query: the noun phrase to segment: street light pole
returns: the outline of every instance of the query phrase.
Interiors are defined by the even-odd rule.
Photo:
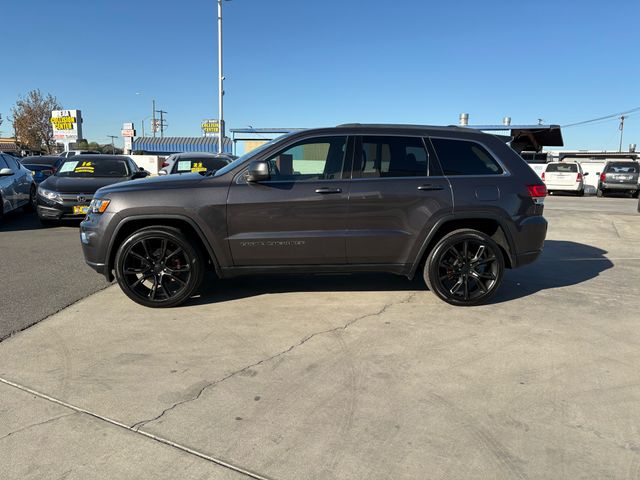
[[[222,0],[217,0],[218,8],[218,69],[219,77],[218,75],[219,112],[218,119],[219,123],[218,142],[218,153],[223,153],[224,124],[223,115],[223,94],[224,96],[223,83],[224,80],[223,71],[222,25]]]

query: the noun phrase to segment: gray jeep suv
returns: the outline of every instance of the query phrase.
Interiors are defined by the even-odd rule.
[[[98,189],[80,229],[85,261],[110,281],[115,277],[125,294],[136,302],[151,307],[171,307],[185,302],[200,286],[205,268],[213,269],[221,279],[244,274],[295,272],[387,272],[407,276],[422,275],[431,292],[450,304],[465,306],[487,301],[498,289],[505,270],[533,262],[541,252],[548,224],[542,215],[546,187],[520,156],[498,137],[459,127],[349,124],[331,128],[296,131],[266,144],[213,173],[196,173],[126,182]]]

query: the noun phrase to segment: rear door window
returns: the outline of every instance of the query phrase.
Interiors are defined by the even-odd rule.
[[[607,166],[606,173],[624,173],[629,174],[638,173],[639,169],[638,168],[638,164],[628,163],[620,163],[618,164],[611,164]]]
[[[546,172],[551,173],[578,173],[577,164],[549,164],[546,169]]]
[[[445,175],[450,176],[471,176],[498,175],[504,172],[502,168],[489,152],[483,146],[476,142],[464,140],[436,138],[432,138],[431,140]]]
[[[421,137],[381,136],[363,136],[360,151],[355,160],[353,171],[353,178],[389,178],[427,176],[429,168],[428,155]]]

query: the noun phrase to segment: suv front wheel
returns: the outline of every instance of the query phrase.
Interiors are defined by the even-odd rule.
[[[502,281],[504,273],[504,258],[500,247],[488,236],[480,231],[469,229],[460,229],[446,235],[438,242],[429,255],[425,264],[423,275],[426,283],[430,290],[445,302],[458,306],[471,306],[486,302],[491,297],[495,294]]]
[[[134,301],[148,307],[172,307],[183,303],[191,297],[202,281],[204,266],[201,253],[178,229],[165,227],[149,227],[134,232],[124,241],[117,251],[115,261],[115,275],[119,285],[126,295]]]

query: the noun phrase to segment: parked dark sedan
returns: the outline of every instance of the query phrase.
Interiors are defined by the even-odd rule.
[[[87,213],[94,194],[101,187],[124,181],[147,177],[148,173],[137,166],[131,158],[124,156],[100,155],[79,155],[68,159],[64,159],[56,173],[48,178],[39,185],[37,193],[37,210],[40,221],[45,224],[64,219],[82,219]]]
[[[64,161],[64,159],[59,156],[34,156],[26,157],[20,160],[23,166],[29,170],[31,170],[34,181],[38,184],[40,183],[50,176],[53,175]]]

